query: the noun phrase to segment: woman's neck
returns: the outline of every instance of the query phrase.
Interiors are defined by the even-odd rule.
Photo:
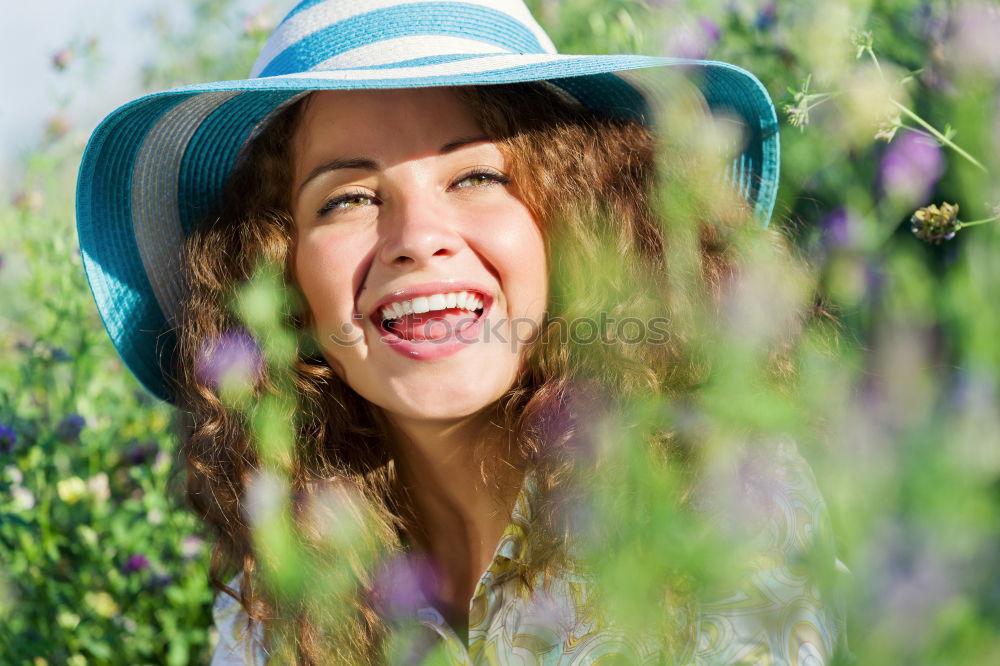
[[[400,496],[411,515],[411,537],[433,562],[438,573],[435,589],[427,590],[460,633],[464,633],[469,603],[479,578],[490,563],[497,543],[507,525],[511,508],[523,476],[524,464],[506,434],[490,423],[490,414],[479,414],[458,422],[392,422],[396,443],[394,454]]]

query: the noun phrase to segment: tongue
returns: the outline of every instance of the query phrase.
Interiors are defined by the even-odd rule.
[[[433,311],[425,313],[405,315],[400,319],[391,322],[390,328],[395,335],[406,340],[429,340],[442,339],[450,336],[470,325],[477,319],[477,315],[467,310],[458,308]]]

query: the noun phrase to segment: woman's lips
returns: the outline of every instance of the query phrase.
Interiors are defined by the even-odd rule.
[[[399,329],[392,325],[386,326],[379,322],[376,327],[380,335],[380,341],[396,352],[409,359],[416,360],[434,360],[452,356],[479,340],[481,330],[492,303],[485,304],[481,312],[475,313],[457,308],[404,316],[398,323]]]

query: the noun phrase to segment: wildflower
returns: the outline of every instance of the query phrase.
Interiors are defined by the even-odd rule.
[[[117,604],[112,596],[106,592],[87,592],[84,596],[85,603],[89,606],[99,615],[106,618],[110,618],[116,615],[120,612]]]
[[[945,169],[945,160],[940,146],[933,140],[914,132],[906,132],[893,142],[881,159],[879,167],[879,177],[882,188],[889,196],[906,201],[918,201],[927,198]]]
[[[265,35],[271,32],[275,25],[275,21],[269,7],[266,6],[250,14],[243,20],[243,29],[245,34],[250,36],[261,35]]]
[[[721,31],[718,25],[708,17],[700,17],[696,23],[685,23],[676,26],[666,35],[664,50],[668,55],[691,59],[704,59],[712,48],[720,39]]]
[[[73,476],[69,478],[61,480],[57,482],[57,493],[61,500],[69,504],[75,504],[87,495],[87,485],[79,476]]]
[[[17,485],[23,483],[23,473],[16,465],[9,465],[4,468],[4,475],[12,484]]]
[[[59,112],[52,116],[47,123],[45,131],[47,136],[50,140],[57,140],[69,133],[72,128],[72,123],[69,116],[63,112]]]
[[[13,485],[10,490],[11,495],[16,505],[22,510],[26,511],[32,509],[35,505],[35,498],[33,494],[30,490],[19,485]]]
[[[123,461],[132,466],[144,465],[154,459],[159,451],[158,445],[152,441],[141,443],[133,440],[131,444],[122,455]]]
[[[426,602],[422,589],[433,586],[436,574],[431,564],[424,558],[413,556],[399,556],[384,563],[375,573],[372,592],[374,602],[388,617],[396,619],[409,617]]]
[[[198,381],[205,385],[216,389],[225,386],[237,387],[251,384],[259,377],[263,369],[263,361],[261,351],[252,337],[243,330],[233,330],[205,343],[202,348],[196,366],[196,374]]]
[[[184,560],[192,560],[198,558],[203,548],[204,542],[200,537],[193,535],[189,535],[184,538],[181,543],[181,553]]]
[[[86,420],[80,414],[71,414],[66,416],[60,421],[56,427],[56,434],[59,439],[68,443],[78,441],[79,436],[86,424]]]
[[[123,573],[130,574],[134,574],[149,568],[150,563],[147,557],[142,554],[134,554],[128,557],[122,568]]]
[[[809,124],[811,110],[819,106],[836,95],[832,93],[809,93],[811,82],[811,74],[803,82],[799,90],[788,88],[788,92],[793,96],[791,103],[785,103],[783,108],[788,117],[789,125],[802,129]]]
[[[1000,11],[987,3],[967,3],[955,9],[952,19],[946,48],[953,66],[958,72],[972,72],[988,75],[1000,75],[1000,52],[997,48],[997,44],[1000,39]]]
[[[158,508],[154,507],[148,511],[147,516],[147,520],[150,524],[155,525],[163,524],[162,523],[164,519],[163,512]]]
[[[767,2],[758,10],[754,23],[754,27],[760,31],[765,31],[771,29],[777,22],[776,2]]]
[[[856,58],[860,59],[866,53],[872,51],[874,43],[874,35],[872,31],[855,31],[852,36],[854,45],[856,49]]]
[[[65,70],[70,65],[74,58],[74,51],[69,47],[63,47],[54,53],[51,59],[52,65],[56,70],[61,71]]]
[[[67,362],[71,360],[71,356],[66,349],[59,347],[55,347],[51,349],[51,360],[58,362]]]
[[[36,212],[42,208],[44,201],[41,193],[35,190],[21,190],[13,197],[11,202],[17,209],[23,212]]]
[[[92,497],[98,500],[103,501],[109,499],[110,495],[109,480],[106,473],[101,472],[87,480],[87,488]]]
[[[857,244],[857,239],[859,222],[846,208],[840,207],[833,211],[821,222],[824,244],[832,248],[848,247]]]
[[[0,454],[9,454],[13,449],[17,442],[17,438],[16,433],[13,428],[2,424],[0,424]]]
[[[879,123],[876,133],[874,137],[876,141],[881,140],[889,143],[894,139],[897,132],[902,126],[902,119],[900,114],[896,113],[889,116]]]
[[[1000,221],[1000,209],[994,208],[995,215],[991,217],[968,222],[964,222],[957,219],[959,208],[957,204],[943,203],[940,209],[935,205],[930,205],[917,210],[911,218],[911,230],[917,237],[926,242],[936,244],[952,239],[957,232],[967,227],[996,222]]]
[[[959,208],[957,204],[942,203],[940,208],[934,204],[918,209],[911,218],[911,230],[917,237],[926,242],[939,245],[944,241],[951,240],[962,226],[957,219]]]
[[[76,628],[80,621],[80,617],[74,613],[67,611],[62,611],[57,616],[57,622],[60,627],[70,630],[72,630]]]

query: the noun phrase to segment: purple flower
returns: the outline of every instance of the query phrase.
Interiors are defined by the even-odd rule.
[[[79,436],[86,424],[86,420],[80,414],[71,414],[64,417],[58,424],[55,431],[58,438],[65,442],[73,442],[78,441]]]
[[[665,35],[664,48],[666,55],[683,58],[696,59],[704,59],[710,50],[719,40],[721,36],[721,30],[715,22],[706,17],[701,17],[694,23],[684,23],[676,26]]]
[[[1000,9],[985,3],[967,3],[958,7],[952,16],[946,53],[951,56],[951,64],[958,72],[967,71],[996,76],[1000,74],[1000,50],[996,47],[1000,39]]]
[[[13,449],[17,442],[17,438],[16,433],[13,428],[2,424],[0,424],[0,454],[9,454]]]
[[[849,210],[843,207],[839,207],[822,220],[821,225],[824,245],[829,249],[847,248],[856,246],[859,240],[860,222]]]
[[[776,10],[776,2],[767,2],[758,10],[754,24],[754,26],[757,30],[766,31],[773,27],[777,23]]]
[[[128,446],[122,455],[122,460],[129,465],[135,466],[147,464],[154,459],[159,450],[158,445],[154,442],[138,442],[133,440],[130,446]]]
[[[263,372],[263,359],[260,349],[252,337],[244,330],[231,330],[216,338],[205,342],[200,353],[195,370],[198,381],[207,386],[216,389],[225,384],[238,386],[252,384]]]
[[[142,554],[134,554],[129,556],[122,568],[123,573],[131,574],[137,573],[146,569],[150,566],[150,562],[146,556]]]
[[[425,558],[409,555],[404,555],[392,559],[382,565],[375,575],[372,593],[375,602],[389,618],[400,620],[409,618],[427,601],[422,589],[434,587],[437,576],[430,562]]]
[[[70,65],[74,58],[74,51],[69,47],[64,47],[52,55],[52,64],[55,69],[59,71],[63,71]]]
[[[928,198],[945,168],[945,160],[941,149],[935,141],[913,132],[907,132],[898,137],[888,148],[882,158],[879,169],[879,179],[883,190],[888,196],[910,203],[922,202]]]

